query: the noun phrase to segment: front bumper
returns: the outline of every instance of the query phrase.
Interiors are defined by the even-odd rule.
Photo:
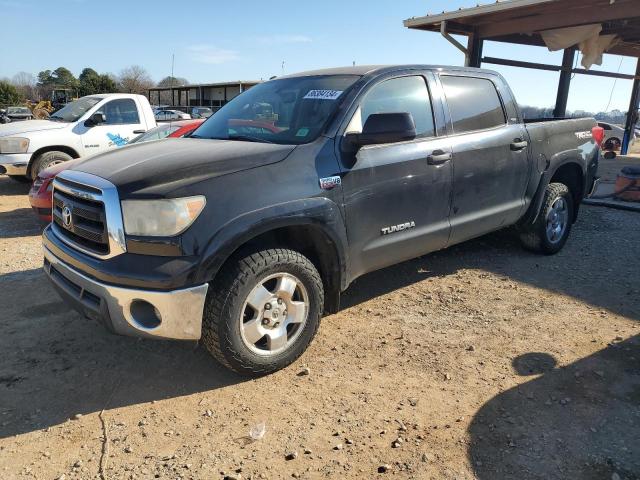
[[[100,321],[111,331],[121,335],[170,339],[195,340],[200,339],[203,313],[208,284],[173,291],[157,291],[132,288],[122,288],[99,282],[80,273],[59,259],[48,249],[44,246],[44,270],[60,295],[84,316]]]
[[[27,175],[27,170],[31,157],[31,153],[26,153],[24,154],[0,154],[0,174],[15,175],[20,176]]]

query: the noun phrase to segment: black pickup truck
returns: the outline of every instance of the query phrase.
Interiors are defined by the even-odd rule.
[[[361,275],[509,226],[520,236],[526,248],[550,255],[560,250],[566,242],[582,201],[593,189],[600,148],[592,136],[595,119],[524,122],[507,82],[497,73],[476,69],[414,65],[330,69],[287,76],[262,83],[241,94],[202,124],[191,137],[131,146],[86,160],[57,176],[53,189],[53,221],[43,233],[45,271],[61,295],[87,317],[98,319],[113,333],[149,337],[200,340],[223,365],[243,374],[258,375],[281,369],[301,355],[317,332],[322,314],[338,311],[341,293]]]

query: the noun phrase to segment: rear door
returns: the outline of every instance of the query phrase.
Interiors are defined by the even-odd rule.
[[[101,124],[89,128],[80,123],[82,130],[82,139],[85,150],[85,154],[93,154],[120,147],[125,145],[139,134],[146,131],[146,127],[142,122],[136,102],[130,98],[112,99],[103,105],[94,113],[103,113],[105,117],[105,122]]]
[[[342,162],[350,167],[343,175],[342,184],[350,245],[352,277],[442,248],[446,245],[449,234],[449,216],[451,180],[450,146],[447,139],[439,137],[436,125],[443,125],[443,114],[440,101],[433,102],[427,78],[435,79],[428,72],[424,75],[413,73],[379,81],[362,94],[345,133],[360,132],[369,115],[376,113],[412,113],[418,137],[411,141],[362,147],[353,159],[344,157]]]
[[[517,222],[524,204],[524,197],[529,173],[528,138],[524,125],[518,120],[514,102],[507,90],[498,91],[503,84],[499,77],[474,72],[473,76],[467,73],[440,75],[447,106],[445,110],[449,118],[450,137],[453,151],[453,189],[451,219],[451,244],[458,243]]]

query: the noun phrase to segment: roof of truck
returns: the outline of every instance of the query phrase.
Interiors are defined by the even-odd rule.
[[[489,73],[496,73],[490,70],[467,67],[446,66],[440,65],[406,64],[392,65],[363,65],[342,67],[322,69],[301,72],[287,75],[279,78],[292,78],[306,76],[335,75],[354,75],[363,76],[371,73],[389,71],[411,69],[434,70],[461,71],[479,71]]]

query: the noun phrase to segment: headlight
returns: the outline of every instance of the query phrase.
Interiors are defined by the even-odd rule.
[[[128,235],[147,236],[175,236],[185,231],[196,220],[207,202],[204,196],[194,196],[185,198],[152,200],[126,200],[121,202],[124,220],[125,231]]]
[[[0,138],[0,153],[10,154],[15,153],[26,153],[28,149],[29,145],[29,138],[13,137],[6,137],[4,138]]]

